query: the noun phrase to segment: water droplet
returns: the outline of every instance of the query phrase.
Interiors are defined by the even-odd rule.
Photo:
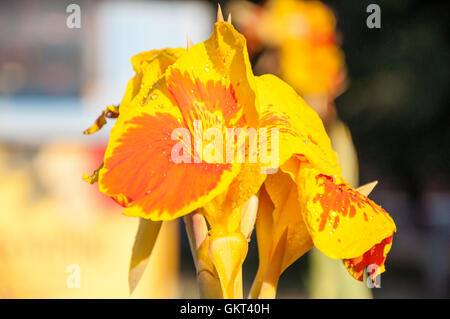
[[[158,97],[158,95],[157,94],[153,94],[153,96],[152,94],[150,98],[153,100],[157,99]]]

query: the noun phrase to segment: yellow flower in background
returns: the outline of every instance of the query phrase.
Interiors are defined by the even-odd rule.
[[[145,52],[131,59],[136,75],[129,83],[120,107],[108,107],[87,134],[95,131],[105,123],[107,117],[117,117],[102,164],[94,175],[85,179],[99,184],[99,190],[126,208],[124,214],[141,218],[130,267],[130,288],[134,288],[144,269],[162,222],[184,216],[195,262],[202,296],[214,298],[242,298],[242,265],[247,253],[248,242],[256,217],[260,266],[251,297],[275,297],[276,282],[282,271],[314,245],[331,258],[344,259],[352,275],[359,279],[365,267],[372,263],[378,264],[381,272],[395,226],[389,215],[359,192],[351,188],[341,177],[336,154],[333,150],[320,118],[289,85],[272,75],[254,76],[250,66],[245,38],[219,15],[212,37],[186,49],[168,49]],[[220,144],[212,154],[200,148],[206,138],[198,134],[213,129],[226,136],[229,128],[239,130],[236,139],[244,136],[244,143],[234,147],[232,161],[223,161],[224,145]],[[245,133],[252,129],[266,129],[270,132],[256,150],[257,160],[252,161],[251,138],[247,145]],[[263,149],[277,157],[276,161],[261,161]],[[245,149],[245,157],[240,161],[235,159],[234,152]],[[185,139],[185,133],[194,138],[194,142]]]
[[[319,1],[287,0],[269,0],[262,7],[245,2],[237,1],[230,6],[245,36],[249,38],[252,50],[256,51],[263,46],[277,49],[280,63],[278,72],[279,76],[298,91],[302,96],[326,92],[332,96],[336,95],[342,86],[345,75],[344,64],[344,56],[336,41],[336,21],[334,15],[328,7]]]

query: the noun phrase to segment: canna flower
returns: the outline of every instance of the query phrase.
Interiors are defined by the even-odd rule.
[[[245,38],[234,29],[230,22],[224,22],[219,8],[218,21],[210,38],[194,46],[189,39],[187,49],[180,48],[148,51],[133,57],[131,61],[136,74],[129,82],[123,99],[119,106],[108,107],[86,134],[92,133],[106,123],[106,118],[117,118],[111,133],[103,162],[93,175],[83,177],[90,183],[98,182],[99,190],[124,207],[124,215],[141,218],[133,250],[129,276],[130,288],[134,288],[142,274],[152,250],[162,222],[184,217],[197,272],[197,277],[202,297],[212,298],[242,298],[242,265],[247,253],[248,243],[256,218],[260,265],[251,296],[261,297],[269,286],[274,289],[279,276],[286,267],[315,245],[331,258],[343,259],[352,275],[358,277],[368,263],[383,264],[395,226],[387,213],[348,185],[341,177],[337,159],[318,115],[284,82],[272,75],[254,76],[249,61]],[[260,143],[256,149],[251,147],[250,129],[267,130],[267,137],[257,136]],[[230,128],[233,142],[231,162],[223,160],[229,149],[219,137],[228,136]],[[372,258],[382,249],[383,260]],[[240,151],[244,151],[244,158],[239,158]]]

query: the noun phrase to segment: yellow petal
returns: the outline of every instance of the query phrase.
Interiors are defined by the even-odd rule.
[[[257,194],[266,177],[260,170],[260,165],[253,163],[243,163],[239,172],[228,187],[226,191],[209,202],[205,204],[204,208],[207,219],[211,226],[211,232],[217,234],[223,234],[237,232],[241,231],[241,223],[243,208],[253,195]]]
[[[302,212],[315,246],[329,257],[336,259],[347,259],[361,256],[374,246],[392,235],[396,230],[395,224],[387,212],[369,199],[355,190],[339,176],[331,176],[323,174],[316,169],[304,164],[298,172],[297,183]]]
[[[304,157],[315,166],[330,174],[337,174],[341,171],[338,165],[336,153],[332,150],[330,141],[325,131],[322,121],[314,110],[306,104],[302,98],[288,85],[278,78],[272,75],[265,75],[257,78],[257,92],[260,103],[260,126],[268,128],[277,128],[279,131],[279,164],[282,165],[292,156]]]
[[[257,233],[258,245],[260,253],[258,273],[251,292],[251,297],[256,298],[271,298],[275,297],[277,281],[284,270],[310,249],[312,248],[313,244],[306,226],[303,220],[298,199],[297,187],[289,175],[280,171],[275,174],[269,175],[266,180],[264,188],[267,192],[269,199],[265,197],[264,191],[260,194],[262,206],[260,209],[257,222]],[[268,202],[273,202],[273,206]]]
[[[129,271],[129,275],[128,282],[129,282],[130,294],[133,292],[142,276],[148,263],[150,257],[162,224],[162,222],[157,221],[155,222],[150,220],[140,219],[139,222],[139,227],[136,236],[132,252]]]
[[[195,81],[199,81],[204,84],[210,82],[223,85],[231,88],[235,95],[237,102],[244,111],[247,124],[251,127],[257,127],[258,121],[257,111],[258,111],[257,101],[255,101],[255,87],[254,78],[249,60],[244,36],[237,32],[232,25],[226,22],[217,22],[214,27],[214,31],[211,37],[207,40],[197,44],[190,48],[187,53],[178,59],[168,70],[168,77],[171,77],[174,71],[178,72],[183,76],[186,74]]]
[[[151,92],[159,85],[158,82],[164,74],[168,66],[172,64],[177,59],[187,51],[183,48],[168,48],[168,49],[145,51],[136,55],[131,58],[131,62],[133,69],[136,73],[134,77],[128,82],[125,93],[120,104],[120,108],[122,113],[126,112],[130,109],[139,110],[149,97],[156,96]],[[140,93],[137,99],[132,103],[130,102]]]
[[[255,225],[258,207],[258,198],[255,194],[243,205],[242,210],[242,216],[240,230],[241,228],[241,232],[249,241]]]
[[[128,208],[124,214],[157,220],[173,219],[191,212],[225,191],[227,187],[239,170],[239,166],[228,164],[218,164],[202,163],[194,165],[183,165],[172,161],[172,150],[179,141],[172,137],[174,130],[191,123],[182,116],[182,112],[188,113],[189,102],[183,94],[187,91],[195,94],[188,97],[203,98],[205,87],[194,84],[189,77],[185,82],[176,83],[174,76],[162,77],[150,86],[152,79],[156,79],[169,63],[178,57],[169,50],[160,52],[148,65],[149,70],[144,72],[141,89],[125,108],[121,108],[121,113],[111,132],[111,136],[105,155],[105,164],[99,174],[99,190],[113,198],[120,204]],[[201,100],[209,107],[216,106],[218,102],[226,103],[219,99],[222,95],[211,95],[209,99]],[[213,86],[209,92],[214,93],[213,88],[223,93],[222,88]],[[191,184],[190,188],[186,189],[186,183]],[[203,179],[197,179],[201,173]],[[235,113],[229,113],[231,118]]]
[[[282,272],[282,266],[283,256],[286,250],[287,230],[282,234],[275,248],[272,255],[270,264],[268,265],[267,270],[262,281],[260,290],[257,297],[259,299],[272,299],[276,297],[277,286],[279,278]]]
[[[187,51],[184,48],[172,49],[154,50],[141,53],[132,57],[131,62],[136,73],[135,77],[130,80],[120,106],[120,115],[112,129],[105,157],[110,156],[114,147],[119,141],[122,134],[127,128],[126,122],[133,118],[143,114],[149,114],[153,115],[157,112],[165,112],[170,114],[177,118],[181,118],[181,114],[175,106],[172,106],[172,101],[169,92],[161,86],[164,82],[163,75],[169,65]],[[165,107],[161,111],[161,106]]]
[[[289,175],[280,171],[273,175],[268,176],[265,182],[266,189],[275,206],[273,213],[273,224],[274,226],[273,237],[276,243],[286,231],[286,240],[285,249],[282,255],[281,272],[282,272],[311,248],[313,244],[307,228],[302,216],[300,205],[298,198],[298,192],[297,187]]]
[[[122,113],[126,112],[130,109],[135,112],[145,111],[148,102],[156,99],[158,94],[155,90],[160,86],[159,82],[164,75],[168,67],[174,63],[177,59],[186,53],[186,49],[182,48],[167,48],[169,49],[146,51],[132,57],[131,62],[136,75],[129,82],[124,96],[120,104]]]
[[[274,242],[271,235],[274,231],[272,211],[274,210],[274,206],[264,186],[262,186],[259,196],[259,205],[256,223],[256,229],[258,248],[258,252],[259,264],[257,274],[254,280],[250,291],[249,298],[254,299],[258,298],[262,287],[267,270],[271,260]]]

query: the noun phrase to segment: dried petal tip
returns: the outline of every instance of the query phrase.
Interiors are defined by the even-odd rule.
[[[378,181],[373,181],[357,188],[357,191],[367,197],[372,191],[376,185],[377,185]]]
[[[107,122],[106,118],[117,118],[119,115],[119,106],[111,105],[110,105],[106,107],[106,108],[100,115],[92,126],[82,132],[86,135],[92,134],[96,132],[102,128]]]
[[[231,24],[232,22],[231,13],[229,13],[227,20],[227,22]]]
[[[194,45],[190,37],[189,36],[189,35],[186,36],[187,40],[187,49],[189,49],[194,46]]]
[[[224,20],[224,19],[221,8],[220,4],[218,4],[217,18],[217,22],[223,22]]]

